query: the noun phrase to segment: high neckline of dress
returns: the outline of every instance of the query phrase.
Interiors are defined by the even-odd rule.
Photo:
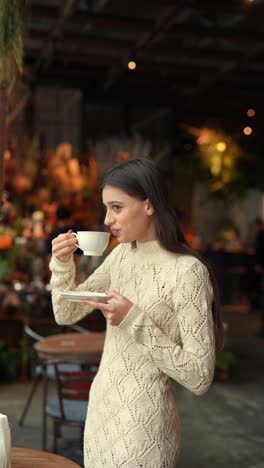
[[[151,240],[153,241],[149,241],[143,242],[135,241],[134,246],[135,244],[136,251],[143,254],[156,254],[162,250],[162,247],[159,241],[157,240]]]

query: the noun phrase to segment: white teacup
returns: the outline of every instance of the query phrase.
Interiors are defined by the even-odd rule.
[[[109,243],[110,233],[105,232],[87,231],[77,231],[77,233],[73,232],[76,237],[78,241],[78,245],[76,244],[81,250],[83,250],[84,255],[97,256],[101,256],[104,251]]]

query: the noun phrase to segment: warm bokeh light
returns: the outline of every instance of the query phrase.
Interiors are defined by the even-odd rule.
[[[115,161],[119,163],[125,161],[129,159],[129,152],[125,151],[118,151],[116,155]]]
[[[253,131],[251,127],[248,126],[243,129],[243,133],[247,136],[251,135]]]
[[[226,184],[227,184],[231,181],[232,175],[233,174],[229,171],[224,170],[222,173],[222,181]]]
[[[137,65],[136,66],[136,62],[132,60],[128,62],[128,68],[131,70],[135,70]]]
[[[222,165],[222,160],[220,155],[216,154],[213,154],[210,161],[210,170],[212,175],[216,176],[220,174]]]
[[[233,167],[234,163],[233,159],[232,159],[231,155],[227,154],[226,154],[223,159],[223,165],[226,169],[227,168],[231,169]]]
[[[207,128],[201,130],[199,135],[197,139],[197,143],[200,145],[207,145],[210,140],[210,132]]]
[[[8,150],[7,149],[4,153],[4,160],[10,160],[11,158],[11,152]]]
[[[219,193],[224,192],[229,189],[236,177],[239,165],[239,160],[244,156],[241,149],[232,137],[222,130],[213,128],[205,128],[188,127],[188,131],[197,138],[198,149],[197,148],[201,163],[208,172],[209,169],[211,177],[208,180],[208,185],[210,192]]]
[[[221,141],[216,144],[216,148],[218,152],[224,152],[226,150],[227,146],[225,142],[223,141]]]
[[[248,108],[247,115],[249,117],[254,117],[256,113],[254,109],[250,108],[249,110]]]

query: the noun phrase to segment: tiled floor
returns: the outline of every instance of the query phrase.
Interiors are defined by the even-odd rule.
[[[225,383],[215,382],[208,393],[202,397],[198,397],[178,386],[174,386],[175,394],[182,420],[182,452],[177,468],[264,468],[264,417],[263,413],[264,405],[264,364],[264,339],[254,336],[259,327],[259,314],[246,314],[240,315],[236,313],[226,317],[230,325],[229,345],[236,353],[238,360],[238,365],[231,380]],[[18,427],[17,421],[30,388],[30,384],[0,384],[0,412],[8,415],[12,431],[12,445],[36,448],[41,448],[40,418],[41,410],[41,386],[36,394],[23,428]],[[79,448],[68,443],[64,444],[61,452],[82,464],[82,454]],[[78,433],[74,434],[72,429],[68,429],[66,435],[68,439],[77,441]],[[69,446],[73,447],[71,451],[67,450]]]

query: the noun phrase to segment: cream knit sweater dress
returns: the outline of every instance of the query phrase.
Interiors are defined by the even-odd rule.
[[[74,283],[75,269],[73,259],[65,264],[53,257],[50,264],[53,305],[56,321],[61,324],[73,324],[91,311],[83,303],[67,302],[58,292],[73,289],[102,292],[114,290],[126,296],[134,305],[119,326],[107,325],[105,344],[100,366],[91,388],[84,437],[84,463],[86,468],[175,468],[180,448],[180,420],[171,388],[170,377],[197,395],[203,394],[209,387],[213,379],[215,359],[215,346],[211,306],[213,297],[212,288],[206,267],[195,257],[170,253],[160,246],[158,241],[139,243],[134,247],[130,244],[121,244],[113,250],[100,267],[82,284],[76,287]]]

